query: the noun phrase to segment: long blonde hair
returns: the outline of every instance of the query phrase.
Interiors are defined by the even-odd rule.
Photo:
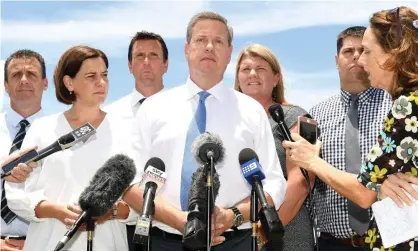
[[[273,88],[272,94],[272,98],[274,102],[281,104],[287,104],[284,95],[284,86],[282,73],[280,65],[277,59],[272,50],[265,46],[258,44],[252,44],[241,50],[237,60],[235,76],[235,80],[234,89],[238,91],[242,92],[239,85],[238,75],[240,68],[241,62],[245,56],[259,57],[266,61],[270,66],[274,74],[279,74],[279,79],[277,83],[276,87]]]

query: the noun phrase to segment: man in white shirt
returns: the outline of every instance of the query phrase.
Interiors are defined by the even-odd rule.
[[[122,116],[126,120],[132,120],[139,107],[145,99],[159,92],[164,88],[163,83],[163,75],[167,72],[168,66],[168,49],[165,42],[161,36],[152,32],[142,31],[136,33],[130,43],[128,51],[128,65],[130,72],[135,77],[135,87],[131,93],[107,106],[103,109],[108,113]],[[125,125],[129,121],[124,121]]]
[[[118,119],[123,126],[126,136],[121,139],[121,144],[126,144],[129,140],[131,133],[131,128],[135,114],[145,99],[159,92],[164,88],[163,83],[163,75],[167,72],[168,66],[168,49],[165,42],[161,36],[152,32],[142,31],[136,33],[130,43],[128,51],[128,65],[130,72],[135,77],[135,87],[130,94],[120,99],[105,107],[104,110],[110,114],[114,119]],[[129,251],[139,251],[141,247],[132,242],[133,236],[135,229],[135,225],[127,225],[127,235],[129,247]]]
[[[5,90],[10,98],[10,111],[0,114],[0,127],[6,135],[5,140],[1,144],[9,147],[3,148],[0,154],[0,160],[11,153],[20,148],[26,132],[34,120],[42,116],[41,103],[43,92],[48,88],[48,82],[46,75],[45,63],[43,57],[36,52],[24,49],[15,52],[7,58],[4,68],[4,82]],[[16,215],[7,207],[7,199],[5,199],[4,181],[2,179],[1,239],[1,250],[22,250],[29,223]]]
[[[186,176],[184,171],[190,168],[186,160],[189,155],[191,145],[189,144],[191,132],[190,128],[198,124],[200,134],[205,131],[219,135],[225,148],[225,160],[216,166],[216,171],[219,175],[221,184],[218,197],[216,199],[216,226],[213,245],[218,245],[217,251],[248,250],[251,244],[250,205],[251,186],[246,181],[241,172],[238,159],[239,152],[245,148],[253,148],[258,155],[266,178],[263,182],[264,191],[269,202],[279,208],[285,198],[286,184],[275,149],[274,141],[267,115],[261,105],[251,98],[223,85],[223,76],[231,57],[233,32],[226,19],[215,12],[203,12],[195,15],[189,23],[187,30],[187,41],[185,45],[185,53],[189,68],[189,77],[185,84],[150,98],[139,110],[134,122],[132,137],[132,155],[136,162],[138,178],[136,182],[140,180],[146,162],[152,157],[158,157],[165,163],[167,179],[163,188],[155,200],[155,212],[152,233],[152,251],[180,251],[185,250],[182,244],[182,235],[189,211],[184,206],[184,194],[183,183],[191,182],[191,175]],[[138,212],[143,208],[143,191],[135,184],[125,193],[124,200]],[[232,227],[240,230],[231,231]],[[199,164],[194,163],[195,170]]]

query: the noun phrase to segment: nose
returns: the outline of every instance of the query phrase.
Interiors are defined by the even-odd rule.
[[[205,49],[207,52],[212,51],[213,51],[213,47],[214,49],[213,44],[210,40],[207,44]]]
[[[361,51],[356,50],[354,53],[354,59],[355,61],[359,60],[360,57],[362,53]]]
[[[257,73],[255,69],[251,69],[249,75],[250,76],[257,76]]]
[[[358,60],[358,64],[363,67],[365,66],[365,61],[364,57],[365,57],[363,53],[359,56]]]
[[[27,80],[26,74],[23,74],[21,80],[19,81],[23,84],[27,84],[28,82],[28,78]]]

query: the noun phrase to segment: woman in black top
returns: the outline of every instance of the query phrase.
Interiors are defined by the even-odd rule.
[[[284,89],[280,66],[277,59],[271,50],[264,46],[257,44],[253,44],[242,50],[238,57],[236,72],[235,84],[234,88],[239,91],[254,98],[262,105],[268,114],[268,108],[273,104],[277,103],[282,105],[285,116],[285,122],[291,131],[297,131],[297,120],[298,116],[303,116],[308,113],[300,107],[288,105],[284,98]],[[308,194],[308,189],[307,184],[298,166],[286,159],[285,151],[281,144],[284,139],[278,130],[276,122],[270,118],[270,122],[275,140],[277,152],[284,175],[287,180],[287,189],[285,201],[278,210],[279,215],[282,222],[285,227],[285,231],[282,245],[278,245],[275,249],[289,251],[309,251],[314,250],[314,242],[311,222],[308,209],[303,205]]]

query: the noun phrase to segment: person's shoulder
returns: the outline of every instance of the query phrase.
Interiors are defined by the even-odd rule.
[[[341,95],[337,94],[335,94],[320,102],[314,105],[309,111],[310,114],[316,113],[320,113],[324,111],[325,110],[330,110],[334,109],[334,106],[340,101]]]
[[[109,104],[108,104],[103,107],[103,111],[110,112],[117,112],[121,110],[119,109],[124,109],[124,106],[128,106],[129,108],[130,100],[132,93],[131,93],[127,95],[126,95],[119,99],[114,101]]]
[[[229,88],[228,91],[229,96],[228,99],[232,96],[233,97],[238,101],[238,105],[243,106],[250,109],[252,108],[257,110],[261,110],[264,111],[263,107],[262,106],[258,101],[251,97],[241,92],[235,90],[231,88]]]

